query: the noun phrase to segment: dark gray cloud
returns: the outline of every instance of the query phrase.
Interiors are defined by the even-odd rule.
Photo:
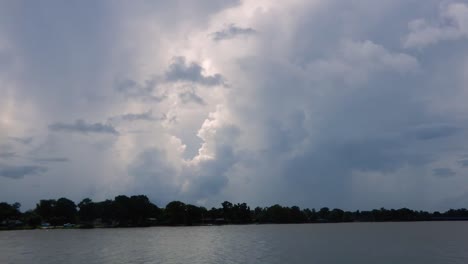
[[[159,117],[154,116],[152,110],[149,110],[149,111],[141,113],[129,113],[117,116],[110,118],[110,120],[114,120],[131,121],[150,121],[163,120],[167,119],[165,114],[163,114]]]
[[[89,98],[107,97],[106,89],[102,88],[103,84],[101,76],[103,69],[110,66],[108,60],[112,55],[107,45],[116,40],[114,22],[109,12],[109,5],[102,3],[67,5],[60,3],[47,3],[42,5],[20,1],[2,7],[0,12],[2,39],[7,39],[9,45],[13,46],[15,50],[10,50],[14,59],[20,57],[28,77],[21,79],[21,86],[17,86],[15,90],[20,94],[34,99],[34,104],[39,108],[43,114],[61,119],[66,117],[66,112],[62,109],[83,113],[100,111],[107,106],[98,100],[91,102]],[[15,19],[19,16],[28,16],[29,20],[19,21]],[[80,108],[80,101],[88,101],[86,109]],[[17,76],[13,66],[9,73]],[[68,21],[64,23],[49,23],[52,21]],[[54,75],[63,78],[50,78]],[[47,66],[43,63],[47,61]]]
[[[112,125],[99,123],[88,123],[83,120],[79,119],[72,123],[63,123],[59,122],[49,125],[49,129],[53,131],[62,132],[71,132],[87,134],[90,133],[94,133],[107,134],[118,135],[118,132]]]
[[[32,159],[33,161],[42,163],[57,162],[68,162],[69,160],[68,158],[62,157],[50,157],[46,158],[36,158]]]
[[[434,168],[433,170],[433,174],[438,177],[442,178],[446,178],[451,177],[456,175],[456,172],[449,168],[441,167],[443,168]]]
[[[165,74],[165,80],[172,82],[182,81],[198,83],[204,85],[211,86],[218,85],[222,85],[224,82],[224,77],[220,74],[216,74],[208,76],[203,75],[204,70],[202,66],[195,62],[187,62],[185,57],[174,57],[172,62]]]
[[[173,199],[178,199],[179,188],[174,182],[174,177],[178,174],[174,167],[170,166],[168,162],[166,153],[160,149],[154,148],[150,148],[139,153],[132,163],[128,167],[128,173],[136,179],[133,189],[136,192],[147,193],[147,188],[150,187],[154,190],[148,194],[152,200],[165,204]]]
[[[460,166],[464,167],[468,167],[468,159],[463,159],[465,160],[460,160],[457,162],[461,165]]]
[[[135,91],[139,90],[142,93],[149,93],[153,91],[156,85],[156,82],[152,81],[146,81],[144,85],[139,85],[136,81],[127,79],[122,81],[118,82],[115,88],[117,91],[131,94],[132,93],[138,93]]]
[[[454,125],[446,124],[429,124],[427,125],[423,125],[417,126],[411,129],[408,133],[409,136],[413,136],[418,139],[423,140],[428,140],[447,137],[451,136],[455,134],[461,130],[461,128]]]
[[[421,209],[438,207],[436,203],[456,193],[463,193],[466,179],[459,177],[440,186],[431,177],[449,177],[456,169],[444,168],[432,169],[468,150],[465,121],[466,111],[466,58],[460,55],[468,52],[464,37],[451,41],[448,37],[426,36],[427,30],[445,33],[444,11],[451,21],[463,22],[464,6],[440,7],[441,0],[414,1],[396,0],[383,3],[370,0],[350,1],[287,1],[280,4],[266,1],[255,3],[263,13],[245,14],[251,2],[204,0],[196,3],[176,1],[95,2],[91,4],[33,3],[18,1],[0,5],[0,83],[7,83],[0,88],[0,117],[0,144],[11,143],[12,148],[0,148],[5,155],[1,161],[8,164],[9,178],[34,172],[35,168],[15,166],[19,158],[11,159],[13,153],[38,165],[52,166],[41,189],[30,190],[34,177],[17,183],[15,189],[0,183],[0,200],[8,200],[26,193],[31,204],[44,194],[72,193],[82,198],[92,185],[102,195],[109,193],[147,193],[157,202],[179,199],[195,202],[202,198],[208,203],[223,199],[244,200],[254,205],[274,202],[312,207],[331,206],[350,208],[414,206]],[[65,137],[48,131],[72,132],[91,135],[84,142],[81,137]],[[225,86],[226,79],[232,89],[215,89],[215,96],[205,96],[213,86]],[[11,135],[34,135],[34,141],[8,139]],[[119,131],[134,131],[117,140],[98,134],[117,135]],[[158,126],[159,113],[167,113],[167,121]],[[467,157],[460,157],[459,166],[468,167]],[[108,123],[88,121],[110,116]],[[224,123],[233,124],[237,129],[222,129]],[[134,109],[153,109],[154,113],[138,112]],[[203,66],[202,61],[210,62],[210,73]],[[234,7],[225,14],[217,13],[227,7]],[[63,184],[73,180],[77,182],[70,188]],[[167,65],[167,59],[181,54],[187,57],[176,57]],[[43,122],[50,124],[49,131],[42,129]],[[250,39],[244,43],[228,39]],[[187,86],[197,89],[184,93]],[[83,119],[74,122],[78,112]],[[246,5],[236,10],[235,4]],[[427,22],[414,22],[420,18]],[[430,198],[422,194],[431,192]]]
[[[10,159],[17,156],[15,152],[0,152],[0,158],[5,159]]]
[[[376,137],[375,138],[339,140],[335,137],[306,148],[305,152],[283,160],[284,164],[280,173],[284,186],[280,188],[281,192],[286,187],[298,191],[293,196],[298,195],[292,200],[305,199],[311,199],[317,204],[324,205],[329,204],[331,200],[342,208],[351,206],[352,187],[353,172],[383,173],[389,175],[393,174],[403,167],[408,166],[423,166],[431,163],[435,158],[423,153],[412,153],[405,150],[405,142],[394,138]],[[292,148],[296,149],[301,141],[292,141]],[[270,153],[273,160],[278,159],[274,153]],[[302,196],[309,191],[309,198]]]
[[[5,166],[0,166],[0,177],[3,177],[13,179],[21,179],[25,177],[26,176],[34,175],[46,172],[48,170],[46,167],[40,166],[29,165],[21,166],[17,166],[3,165]]]
[[[134,81],[129,79],[117,82],[115,86],[115,90],[123,94],[129,98],[138,99],[143,101],[156,102],[161,102],[168,98],[166,94],[158,95],[154,95],[158,82],[158,80],[154,78],[154,79],[145,80],[144,84],[140,84]]]
[[[201,105],[205,105],[205,101],[193,91],[188,91],[180,93],[179,92],[179,97],[184,104],[191,103],[195,103]]]
[[[245,28],[239,27],[233,24],[228,25],[225,29],[209,34],[212,36],[213,40],[218,41],[235,38],[235,37],[240,36],[249,36],[257,34],[257,33],[258,32],[251,28]]]
[[[465,191],[460,194],[457,194],[448,198],[444,199],[440,202],[442,208],[448,208],[446,209],[457,208],[466,208],[466,202],[468,199],[468,192]]]
[[[425,79],[415,74],[402,75],[397,72],[388,72],[372,75],[365,81],[346,81],[353,78],[354,71],[366,64],[373,51],[364,45],[362,50],[351,55],[354,62],[351,72],[340,72],[341,61],[335,65],[327,65],[338,69],[325,79],[305,82],[302,74],[321,75],[319,70],[302,72],[302,67],[286,67],[273,60],[259,61],[249,58],[242,61],[242,66],[249,74],[243,78],[259,80],[249,88],[255,90],[254,109],[239,110],[247,122],[262,128],[261,133],[266,146],[257,164],[265,163],[275,168],[270,174],[278,173],[278,182],[270,185],[267,176],[262,183],[269,186],[284,199],[288,199],[292,202],[303,200],[314,204],[325,205],[333,203],[341,207],[354,207],[352,199],[365,194],[355,193],[356,175],[371,175],[380,180],[378,174],[394,179],[404,168],[424,168],[439,159],[440,150],[455,144],[431,139],[443,138],[448,141],[463,133],[463,125],[453,120],[450,115],[442,116],[431,111],[431,106],[415,99],[422,93],[437,93],[439,87],[427,84]],[[362,206],[378,206],[383,204],[393,206],[401,206],[404,202],[387,199],[366,202],[363,198],[358,203]],[[301,35],[301,45],[309,41],[310,54],[321,51],[328,52],[328,47],[310,48],[315,43],[313,38],[308,38]],[[415,185],[411,187],[413,194],[408,194],[413,202],[420,190]],[[412,179],[422,177],[420,172],[408,176]],[[391,52],[381,52],[385,56],[392,57]],[[400,190],[396,185],[394,191],[399,194]],[[284,190],[295,190],[290,195]],[[329,43],[340,42],[339,38]],[[368,184],[364,179],[360,184]],[[363,60],[362,64],[356,62]],[[261,196],[267,196],[266,192]]]
[[[131,113],[125,114],[121,116],[121,119],[127,121],[132,121],[141,120],[152,121],[157,119],[152,115],[152,111],[149,111],[147,112],[137,114]]]
[[[32,143],[33,139],[33,137],[9,137],[10,140],[26,145],[28,145],[28,144]]]

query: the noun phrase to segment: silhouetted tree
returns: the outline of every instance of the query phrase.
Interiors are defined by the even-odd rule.
[[[57,200],[50,199],[52,200],[40,200],[39,204],[36,205],[35,213],[40,216],[43,221],[50,222],[50,224],[55,226],[58,225],[62,225],[66,223],[75,223],[76,221],[77,211],[76,206],[74,202],[66,198],[61,198]]]
[[[224,219],[228,222],[231,222],[233,217],[233,204],[227,201],[225,201],[220,205],[222,205],[223,215]]]
[[[57,200],[56,205],[54,209],[54,213],[57,218],[62,220],[63,222],[60,224],[69,223],[76,223],[77,209],[77,208],[76,204],[72,201],[66,198],[61,198]]]
[[[167,204],[164,211],[168,225],[185,225],[187,221],[186,208],[185,204],[182,202],[178,201],[174,201]]]
[[[213,207],[208,211],[206,219],[207,218],[213,220],[219,218],[223,218],[224,216],[223,209],[221,208],[215,208]]]
[[[135,196],[131,196],[129,201],[128,208],[129,215],[131,224],[137,226],[146,225],[146,219],[151,218],[158,218],[160,214],[158,207],[150,202],[147,196],[143,195],[137,195]]]
[[[330,211],[328,207],[325,207],[321,208],[318,212],[318,219],[316,220],[321,221],[326,221],[328,220]]]
[[[267,208],[266,212],[267,218],[267,222],[276,223],[288,223],[289,221],[288,212],[287,208],[285,208],[279,205],[280,204],[276,204],[272,206],[268,208]]]
[[[124,195],[119,195],[114,198],[113,207],[115,218],[118,222],[120,227],[121,226],[128,226],[130,217],[130,211],[131,203],[130,198]]]
[[[307,208],[303,210],[303,212],[306,217],[306,221],[309,222],[313,222],[317,221],[317,219],[318,217],[316,212],[315,209],[310,210],[310,209]]]
[[[382,208],[369,211],[346,211],[336,208],[331,210],[327,207],[323,207],[318,211],[306,208],[302,210],[298,206],[286,207],[276,204],[269,207],[257,207],[253,210],[245,203],[234,204],[228,201],[224,201],[219,209],[214,207],[209,210],[205,208],[177,201],[173,201],[167,204],[165,208],[161,209],[150,201],[146,195],[135,195],[130,197],[123,195],[119,195],[113,200],[107,200],[100,202],[94,202],[88,198],[84,199],[76,206],[74,202],[66,198],[61,198],[57,200],[40,200],[35,209],[22,213],[18,210],[21,205],[17,203],[11,205],[4,202],[0,203],[0,223],[3,223],[3,229],[12,222],[14,227],[7,226],[7,228],[15,228],[20,219],[25,225],[34,227],[40,225],[41,221],[48,222],[52,225],[62,225],[66,223],[75,223],[78,217],[81,224],[90,225],[96,220],[100,219],[104,225],[113,226],[145,226],[157,224],[180,225],[194,225],[208,223],[222,224],[226,223],[242,224],[254,222],[259,223],[287,223],[328,222],[377,221],[381,222],[390,221],[468,220],[468,209],[451,209],[442,213],[437,211],[433,213],[422,211],[415,211],[407,208],[395,209],[388,209]]]
[[[266,211],[265,209],[260,207],[256,207],[253,211],[253,221],[257,222],[258,223],[265,223],[267,221],[266,217]]]
[[[40,201],[36,206],[35,213],[37,213],[42,219],[44,221],[48,222],[55,217],[55,212],[54,212],[56,204],[56,200],[50,199],[48,200],[40,200]]]
[[[186,206],[186,225],[190,225],[203,223],[202,222],[202,217],[207,214],[207,209],[203,207],[199,207],[189,204],[187,205]]]
[[[28,225],[29,226],[34,228],[40,225],[42,220],[41,217],[32,210],[29,210],[25,212],[22,217],[24,223]]]
[[[289,211],[290,211],[289,216],[290,214],[290,222],[293,223],[303,223],[307,222],[307,216],[302,212],[298,206],[292,206]]]
[[[21,205],[19,203],[15,203],[11,205],[7,203],[3,202],[1,202],[0,205],[0,223],[6,220],[17,220],[21,215],[19,209]]]
[[[338,209],[334,208],[328,215],[328,216],[327,220],[331,222],[341,222],[343,219],[344,211],[340,209]]]
[[[103,201],[101,202],[95,203],[95,208],[96,218],[101,220],[103,224],[104,223],[109,225],[112,224],[115,219],[116,219],[114,210],[113,201],[108,199],[108,200]]]
[[[85,198],[78,204],[79,212],[78,214],[80,221],[90,224],[97,218],[96,205],[90,198]]]

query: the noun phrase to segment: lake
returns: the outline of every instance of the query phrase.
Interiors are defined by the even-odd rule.
[[[324,224],[220,226],[131,228],[124,229],[50,230],[8,231],[0,232],[0,263],[34,263],[39,264],[88,263],[224,263],[264,263],[268,264],[305,263],[355,263],[364,264],[387,263],[391,264],[468,263],[468,222],[415,222],[413,223],[370,223]]]

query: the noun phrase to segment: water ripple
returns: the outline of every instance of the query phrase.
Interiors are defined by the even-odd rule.
[[[317,263],[401,263],[421,264],[434,263],[459,264],[468,263],[468,222],[438,222],[436,223],[384,223],[282,225],[213,226],[209,227],[166,227],[119,229],[67,230],[41,230],[0,232],[0,263],[12,264],[33,263],[43,264],[80,263],[101,263],[118,264],[123,263],[148,264],[217,263],[234,264]]]

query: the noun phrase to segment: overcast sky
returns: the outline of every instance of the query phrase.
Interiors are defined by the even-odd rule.
[[[306,0],[272,1],[263,0],[143,1],[0,1],[0,201],[23,203],[23,209],[33,208],[38,199],[66,197],[78,202],[86,196],[98,201],[120,194],[145,194],[160,207],[175,199],[204,206],[217,206],[224,200],[262,206],[275,204],[354,209],[411,207],[415,209],[442,210],[468,206],[468,1],[422,0]]]

